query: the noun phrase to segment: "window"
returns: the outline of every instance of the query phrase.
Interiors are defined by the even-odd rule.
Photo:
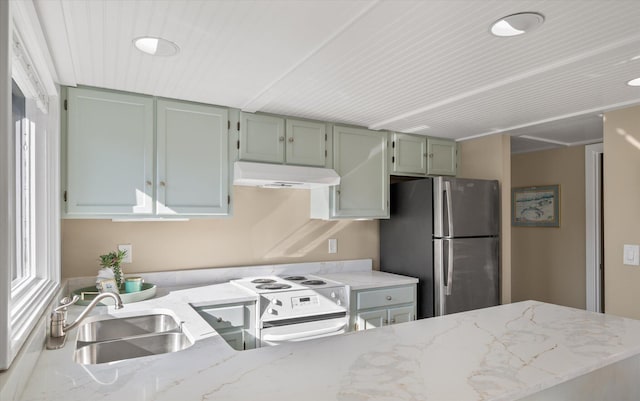
[[[4,32],[0,31],[0,40],[7,39],[9,58],[11,65],[9,72],[0,65],[0,74],[4,75],[0,87],[6,100],[11,93],[10,105],[0,101],[0,107],[6,107],[0,114],[0,146],[3,163],[0,169],[0,226],[5,225],[0,232],[0,280],[11,284],[0,288],[0,304],[10,306],[0,309],[0,370],[7,369],[43,314],[58,288],[60,279],[59,169],[59,109],[55,85],[51,81],[47,91],[39,73],[44,68],[34,64],[29,52],[39,50],[26,47],[16,26],[11,24],[9,38],[3,38]]]
[[[15,151],[16,186],[16,260],[12,268],[12,292],[18,291],[22,284],[27,283],[34,274],[35,254],[35,244],[33,240],[35,232],[35,178],[35,142],[35,134],[30,130],[26,114],[26,99],[16,82],[12,78],[12,119],[14,131]]]

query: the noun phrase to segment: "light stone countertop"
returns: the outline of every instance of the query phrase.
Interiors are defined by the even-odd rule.
[[[351,290],[358,290],[378,288],[394,286],[414,284],[418,283],[418,279],[416,278],[372,270],[367,272],[345,272],[320,274],[319,276],[332,280],[334,280],[350,286]]]
[[[252,297],[237,288],[222,284],[172,292],[164,297],[136,304],[135,308],[167,308],[185,320],[185,329],[199,341],[185,351],[106,364],[81,366],[72,361],[76,331],[72,331],[66,347],[60,350],[43,352],[23,395],[23,400],[226,400],[278,401],[298,399],[323,401],[390,400],[514,400],[555,385],[640,353],[640,321],[537,302],[529,301],[389,326],[367,331],[246,351],[235,351],[214,331],[196,323],[184,303],[211,302],[213,297],[226,301],[248,300]]]

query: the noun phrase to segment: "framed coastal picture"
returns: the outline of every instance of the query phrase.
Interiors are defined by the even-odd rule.
[[[512,188],[512,226],[539,227],[560,227],[560,218],[559,214],[560,208],[560,196],[559,185],[550,185],[546,186]]]

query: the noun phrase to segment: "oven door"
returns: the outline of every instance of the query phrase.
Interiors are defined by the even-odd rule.
[[[266,325],[261,329],[260,338],[262,346],[270,346],[290,342],[296,342],[331,336],[346,333],[349,320],[345,317],[311,321],[306,321],[298,323],[293,322],[285,325]]]

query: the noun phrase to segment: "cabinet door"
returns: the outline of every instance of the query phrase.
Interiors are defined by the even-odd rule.
[[[389,180],[387,168],[387,133],[354,128],[334,126],[334,168],[341,177],[340,186],[332,187],[333,203],[332,217],[371,218],[388,218],[388,202]]]
[[[374,328],[382,327],[388,324],[388,315],[386,309],[381,309],[377,310],[363,312],[358,312],[356,319],[357,327],[357,331],[366,330]]]
[[[157,101],[157,213],[162,215],[181,214],[226,214],[228,209],[228,164],[227,133],[228,115],[226,109],[204,105],[161,99]]]
[[[427,167],[427,174],[432,175],[450,175],[455,176],[457,172],[457,145],[455,141],[435,138],[428,138],[427,143],[427,152],[428,156]]]
[[[299,165],[324,167],[326,155],[326,124],[307,121],[286,119],[286,163]]]
[[[68,101],[67,162],[67,213],[71,215],[76,214],[95,215],[114,214],[120,215],[151,214],[153,210],[152,196],[153,192],[153,159],[154,111],[152,98],[148,96],[125,94],[87,88],[68,88]]]
[[[224,339],[233,349],[238,350],[245,350],[244,339],[244,330],[235,330],[233,331],[228,331],[219,333]]]
[[[394,173],[425,174],[427,170],[426,165],[427,145],[427,141],[426,137],[399,133],[393,133],[393,148],[392,171]]]
[[[410,306],[403,307],[390,308],[388,311],[388,320],[390,324],[402,323],[411,321],[415,320],[414,317],[414,308]]]
[[[241,113],[240,130],[240,142],[239,159],[247,161],[258,161],[276,163],[284,163],[285,121],[283,118],[245,113]]]

